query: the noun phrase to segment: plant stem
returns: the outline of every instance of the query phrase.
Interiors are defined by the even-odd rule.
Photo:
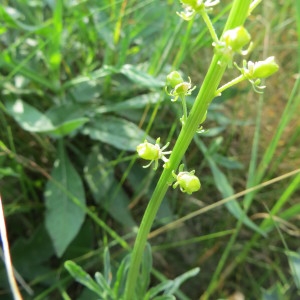
[[[214,42],[217,43],[219,42],[219,40],[212,23],[211,20],[208,15],[206,10],[204,9],[200,11],[202,17],[204,21],[205,22],[207,27]]]
[[[213,57],[209,68],[197,97],[184,126],[182,128],[171,155],[168,169],[164,169],[162,173],[145,212],[138,232],[133,251],[126,284],[124,298],[126,300],[134,300],[136,282],[138,277],[142,258],[148,235],[161,203],[168,189],[168,184],[172,171],[177,169],[182,159],[198,128],[200,123],[204,116],[210,103],[213,99],[227,65],[222,63],[223,58],[221,54],[217,53]],[[234,0],[232,8],[225,27],[226,30],[234,28],[243,24],[247,16],[251,0]]]
[[[182,125],[184,126],[185,123],[187,119],[188,114],[187,111],[187,106],[185,96],[184,94],[181,98],[182,106],[183,110]]]
[[[225,84],[219,88],[216,92],[216,96],[220,96],[223,91],[244,80],[245,80],[245,79],[244,75],[241,75],[236,78]]]

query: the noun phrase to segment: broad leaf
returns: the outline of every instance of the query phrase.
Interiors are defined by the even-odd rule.
[[[132,65],[126,64],[127,65],[123,65],[119,72],[126,76],[129,79],[133,82],[141,86],[147,87],[150,88],[160,88],[164,86],[165,84],[164,82],[160,81],[141,70]]]
[[[101,155],[98,148],[94,148],[93,152],[90,155],[84,170],[85,172],[85,178],[96,202],[102,206],[113,218],[122,224],[129,227],[136,225],[132,217],[128,208],[129,202],[130,202],[128,197],[121,186],[118,185],[118,181],[114,177],[114,169],[108,166],[109,162]]]
[[[85,217],[83,206],[85,206],[85,198],[83,186],[81,179],[77,172],[72,165],[62,145],[59,146],[58,157],[51,174],[51,180],[48,181],[45,192],[46,210],[45,222],[47,230],[52,240],[57,256],[62,256],[69,244],[74,239],[81,227]]]
[[[24,130],[31,132],[52,134],[56,136],[61,137],[70,133],[81,126],[89,120],[83,117],[78,118],[74,119],[70,119],[70,117],[66,111],[64,111],[65,119],[58,123],[53,114],[48,116],[42,113],[32,106],[19,99],[15,101],[7,101],[6,106],[7,111],[16,121]]]
[[[7,111],[24,130],[32,132],[45,132],[53,130],[53,125],[49,118],[47,117],[32,106],[26,103],[20,99],[14,101],[6,101],[6,107]]]
[[[121,111],[142,109],[143,108],[147,105],[153,105],[157,103],[158,101],[162,100],[160,94],[154,92],[152,93],[140,95],[124,101],[117,103],[109,104],[101,106],[95,110],[98,113],[102,113],[115,112],[117,113]]]
[[[88,124],[82,129],[82,133],[87,135],[94,140],[98,140],[111,145],[118,149],[130,151],[135,151],[138,144],[139,144],[147,137],[148,140],[153,140],[145,135],[147,134],[133,123],[123,119],[109,116],[100,116],[95,118],[92,122]]]

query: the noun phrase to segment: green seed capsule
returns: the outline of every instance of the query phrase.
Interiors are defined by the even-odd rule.
[[[248,32],[243,26],[240,26],[230,30],[227,30],[224,34],[222,38],[222,42],[223,40],[228,48],[229,47],[235,52],[240,52],[244,46],[248,44],[250,42],[251,38],[250,34]]]
[[[200,189],[201,185],[200,181],[198,177],[189,172],[180,172],[177,176],[177,181],[180,187],[181,191],[191,194],[194,192],[198,191]]]
[[[266,78],[272,75],[276,72],[278,71],[279,67],[277,63],[275,61],[274,56],[270,56],[272,57],[268,57],[266,60],[257,62],[254,64],[252,76],[254,77],[252,78]]]
[[[145,139],[144,143],[138,145],[136,148],[137,151],[139,156],[140,157],[146,160],[156,160],[160,158],[160,150],[159,146],[150,143],[146,140]]]
[[[183,82],[183,80],[179,72],[175,71],[171,72],[168,76],[167,74],[167,84],[171,86],[173,88],[174,88],[179,84]]]

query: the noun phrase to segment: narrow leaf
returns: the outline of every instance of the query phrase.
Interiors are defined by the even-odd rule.
[[[227,179],[225,175],[218,167],[215,162],[209,154],[209,152],[201,140],[196,136],[195,136],[194,140],[205,156],[207,160],[213,175],[216,186],[219,191],[224,198],[234,195],[234,191]],[[259,228],[245,213],[242,209],[239,204],[235,199],[225,204],[225,205],[229,212],[239,220],[241,219],[245,225],[264,236],[266,235],[264,231]]]
[[[75,263],[71,261],[66,261],[64,265],[67,270],[75,280],[83,285],[101,297],[103,294],[103,292],[100,287],[91,277],[88,273],[83,270],[80,266]]]
[[[288,259],[291,271],[294,281],[295,284],[299,291],[300,289],[300,253],[295,252],[291,251],[288,251],[287,254]]]

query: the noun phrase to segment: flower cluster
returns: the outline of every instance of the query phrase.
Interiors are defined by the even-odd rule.
[[[219,0],[205,0],[207,1],[199,0],[181,0],[181,2],[183,5],[184,10],[183,12],[177,13],[181,18],[188,21],[192,19],[196,14],[204,10],[208,10],[220,2]]]
[[[149,167],[154,161],[154,169],[155,171],[158,167],[158,162],[160,159],[164,161],[164,167],[167,168],[169,160],[168,159],[165,155],[169,155],[172,151],[163,151],[168,147],[169,143],[168,143],[164,146],[161,148],[159,144],[160,142],[160,138],[157,138],[157,139],[155,144],[150,143],[146,140],[142,143],[138,145],[136,149],[139,156],[140,157],[146,160],[148,160],[151,162],[147,165],[143,167],[145,168]]]
[[[244,67],[240,68],[236,65],[237,67],[241,72],[244,77],[245,78],[251,83],[253,87],[256,92],[261,93],[260,89],[261,90],[265,88],[265,86],[261,86],[261,79],[266,78],[272,75],[278,71],[279,67],[275,60],[274,56],[270,56],[272,57],[269,57],[263,61],[254,62],[250,61],[246,62],[246,61],[243,62],[243,66]]]

